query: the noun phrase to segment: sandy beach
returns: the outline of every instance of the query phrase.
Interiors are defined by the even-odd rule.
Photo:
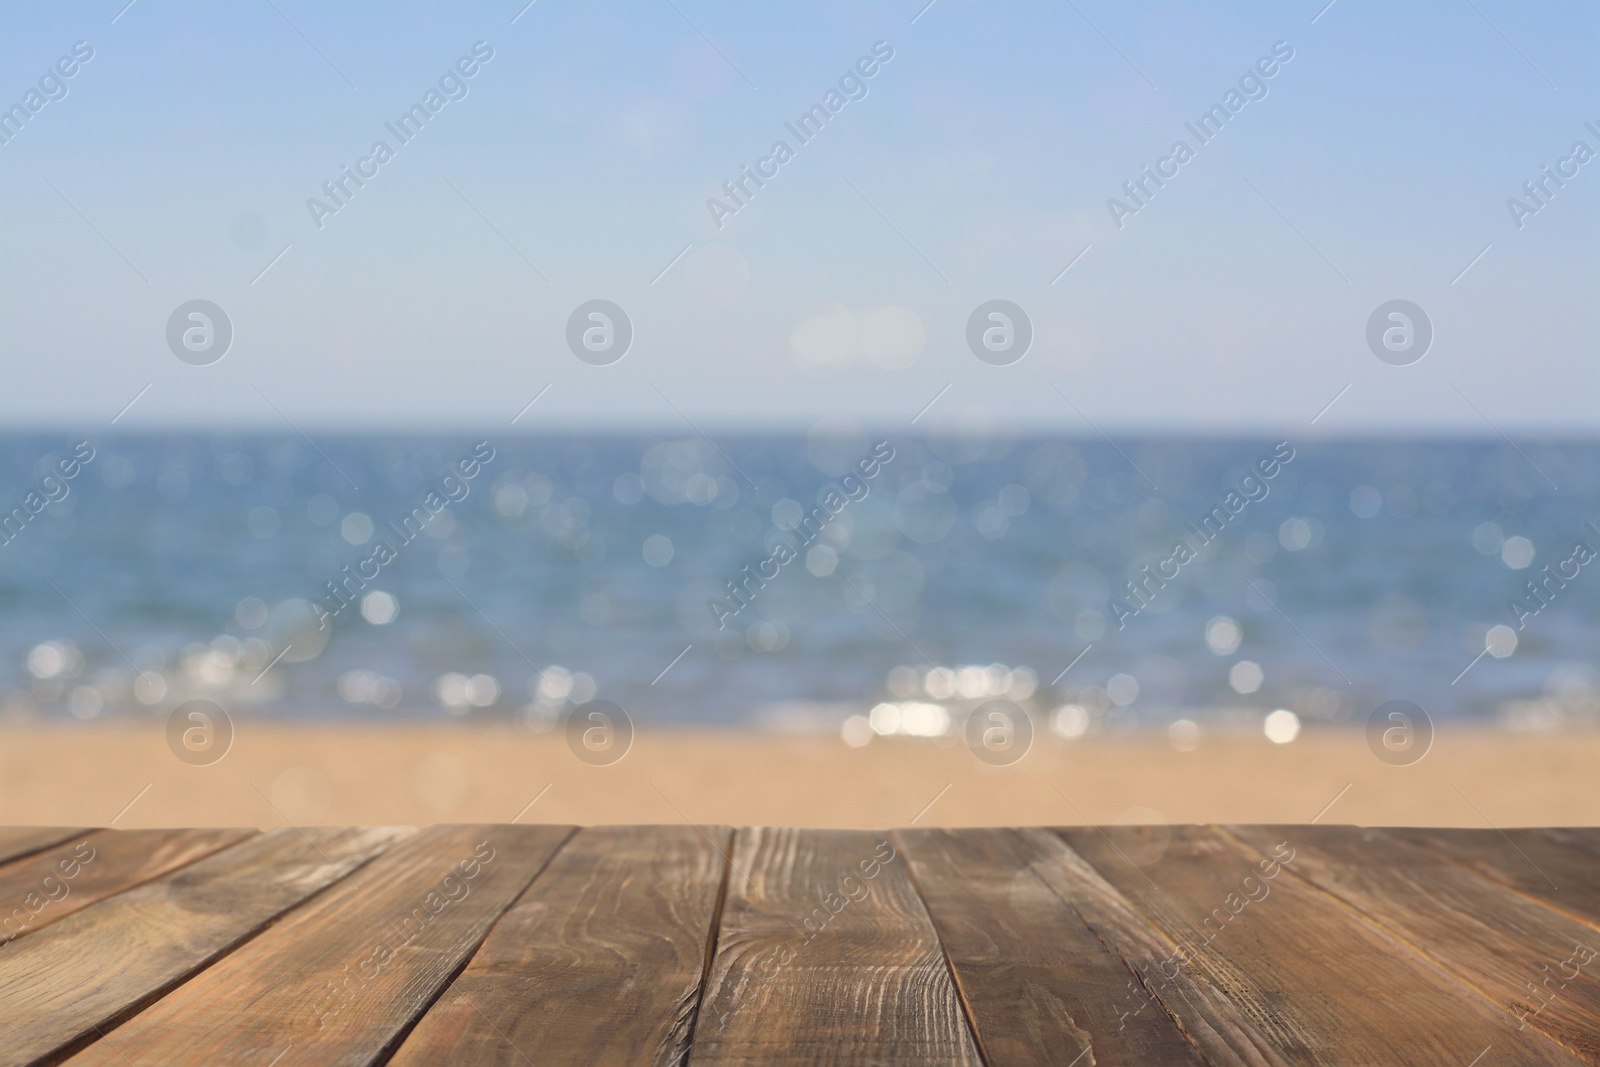
[[[984,766],[960,742],[890,738],[852,749],[837,739],[723,732],[639,732],[626,756],[610,766],[591,766],[576,759],[560,733],[534,734],[511,727],[296,725],[244,720],[225,758],[209,766],[188,766],[172,755],[161,728],[131,724],[9,725],[0,729],[0,823],[134,827],[489,822],[774,824],[849,828],[1102,823],[1309,822],[1470,827],[1600,824],[1600,793],[1593,770],[1600,761],[1600,733],[1512,734],[1462,728],[1441,730],[1428,756],[1410,767],[1389,766],[1373,756],[1359,731],[1308,731],[1290,745],[1274,745],[1259,735],[1207,737],[1196,751],[1178,752],[1162,736],[1065,740],[1042,737],[1023,760],[1009,768]]]

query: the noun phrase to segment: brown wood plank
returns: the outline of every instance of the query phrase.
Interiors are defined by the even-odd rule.
[[[721,827],[589,827],[570,840],[495,927],[477,954],[405,1041],[390,1065],[474,1064],[675,1065],[685,1056],[714,932],[732,831]]]
[[[90,828],[58,827],[0,827],[0,865],[91,832]]]
[[[1079,1057],[1098,1066],[1201,1063],[1198,1053],[1166,1011],[1150,1006],[1129,966],[1092,931],[1081,915],[1055,892],[1035,868],[1055,863],[1055,856],[1013,829],[897,830],[890,837],[905,860],[937,930],[987,1064],[1060,1065]]]
[[[1471,1063],[1492,1047],[1501,1062],[1569,1064],[1583,1062],[1533,1027],[1518,1031],[1516,1019],[1399,942],[1386,937],[1343,905],[1291,872],[1298,861],[1295,827],[1266,828],[1277,833],[1272,849],[1263,854],[1210,827],[1129,827],[1063,829],[1058,832],[1128,899],[1184,949],[1185,965],[1205,975],[1288,1059],[1300,1063]],[[1128,856],[1143,855],[1149,861],[1134,867]]]
[[[1600,856],[1573,842],[1567,830],[1509,829],[1505,831],[1488,830],[1385,828],[1384,832],[1409,843],[1432,850],[1600,930]]]
[[[1588,972],[1572,956],[1589,942],[1600,945],[1591,928],[1463,867],[1430,849],[1417,847],[1377,829],[1333,826],[1295,828],[1293,872],[1346,902],[1419,955],[1427,956],[1514,1016],[1519,1026],[1534,1026],[1589,1061],[1600,1062],[1600,963],[1593,948],[1587,953]],[[1268,852],[1283,833],[1276,828],[1234,827],[1230,829],[1255,849]]]
[[[692,1060],[695,1067],[725,1064],[803,1065],[853,1063],[881,1066],[981,1063],[933,926],[901,859],[885,835],[872,831],[741,829],[736,836],[725,903],[709,980],[694,1029]]]
[[[112,895],[182,867],[254,835],[257,831],[240,829],[201,829],[197,830],[141,830],[92,832],[0,868],[0,901],[6,909],[0,916],[0,945],[28,933],[32,933]]]
[[[97,1036],[127,1011],[194,972],[286,910],[338,879],[411,831],[405,828],[284,830],[266,833],[106,900],[0,950],[0,1065],[22,1064]]]
[[[1062,839],[1046,829],[1027,829],[1019,831],[1046,861],[1033,869],[1064,901],[1072,906],[1102,941],[1128,965],[1137,983],[1108,990],[1120,1017],[1125,1012],[1133,1021],[1163,1011],[1177,1022],[1209,1063],[1220,1065],[1244,1064],[1277,1067],[1299,1061],[1285,1054],[1207,974],[1183,963],[1178,942],[1150,922],[1126,897]]]
[[[1547,835],[1565,844],[1585,850],[1600,857],[1600,827],[1550,827],[1532,831]]]
[[[388,1053],[478,947],[491,925],[523,890],[572,831],[569,827],[440,825],[419,831],[170,993],[70,1061],[75,1064],[160,1063],[166,1065],[267,1064],[293,1050],[286,1064],[365,1065]]]

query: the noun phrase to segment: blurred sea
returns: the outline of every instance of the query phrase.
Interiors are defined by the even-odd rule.
[[[1278,439],[874,435],[841,425],[809,436],[541,436],[491,438],[494,455],[470,481],[443,481],[479,437],[107,434],[89,439],[96,455],[0,548],[0,716],[71,720],[165,714],[178,700],[206,696],[237,714],[414,721],[489,716],[545,727],[590,696],[618,702],[641,724],[742,724],[837,731],[850,714],[881,708],[880,730],[935,734],[959,719],[962,704],[1001,694],[1016,698],[1067,733],[1164,726],[1179,718],[1260,728],[1261,715],[1281,707],[1305,720],[1361,720],[1383,700],[1412,699],[1437,719],[1494,720],[1521,729],[1595,721],[1600,650],[1600,566],[1580,570],[1523,629],[1508,604],[1600,519],[1600,444],[1453,440],[1293,441],[1294,455],[1195,559],[1122,622],[1107,602],[1167,559],[1187,526],[1221,504]],[[881,439],[895,454],[868,485],[719,631],[708,603],[777,543]],[[0,509],[18,507],[81,438],[66,433],[0,435]],[[327,597],[325,583],[371,556],[381,539],[396,551],[357,600],[318,630],[309,602]],[[391,524],[434,491],[467,491],[403,545]]]

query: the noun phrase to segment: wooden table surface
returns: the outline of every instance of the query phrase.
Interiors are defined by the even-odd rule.
[[[1600,831],[1370,829],[1342,826],[1222,826],[856,831],[670,826],[457,826],[249,830],[0,829],[0,1064],[498,1064],[536,1066],[608,1064],[1425,1064],[1600,1064]]]

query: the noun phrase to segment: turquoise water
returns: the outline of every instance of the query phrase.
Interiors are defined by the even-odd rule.
[[[191,695],[262,715],[388,719],[505,716],[541,725],[589,695],[618,702],[642,723],[809,724],[828,729],[888,698],[939,703],[1008,691],[1046,711],[1067,702],[1087,709],[1090,729],[1241,719],[1286,707],[1305,720],[1361,719],[1385,699],[1413,699],[1435,716],[1547,725],[1594,715],[1600,578],[1571,560],[1580,537],[1600,547],[1600,447],[1588,442],[1092,439],[931,440],[924,435],[810,441],[803,437],[439,437],[97,436],[70,480],[58,465],[82,438],[66,433],[0,436],[0,506],[23,509],[0,552],[0,701],[6,715],[64,719],[152,715]],[[1548,564],[1574,574],[1531,601],[1525,587]],[[325,583],[355,575],[336,598]]]

